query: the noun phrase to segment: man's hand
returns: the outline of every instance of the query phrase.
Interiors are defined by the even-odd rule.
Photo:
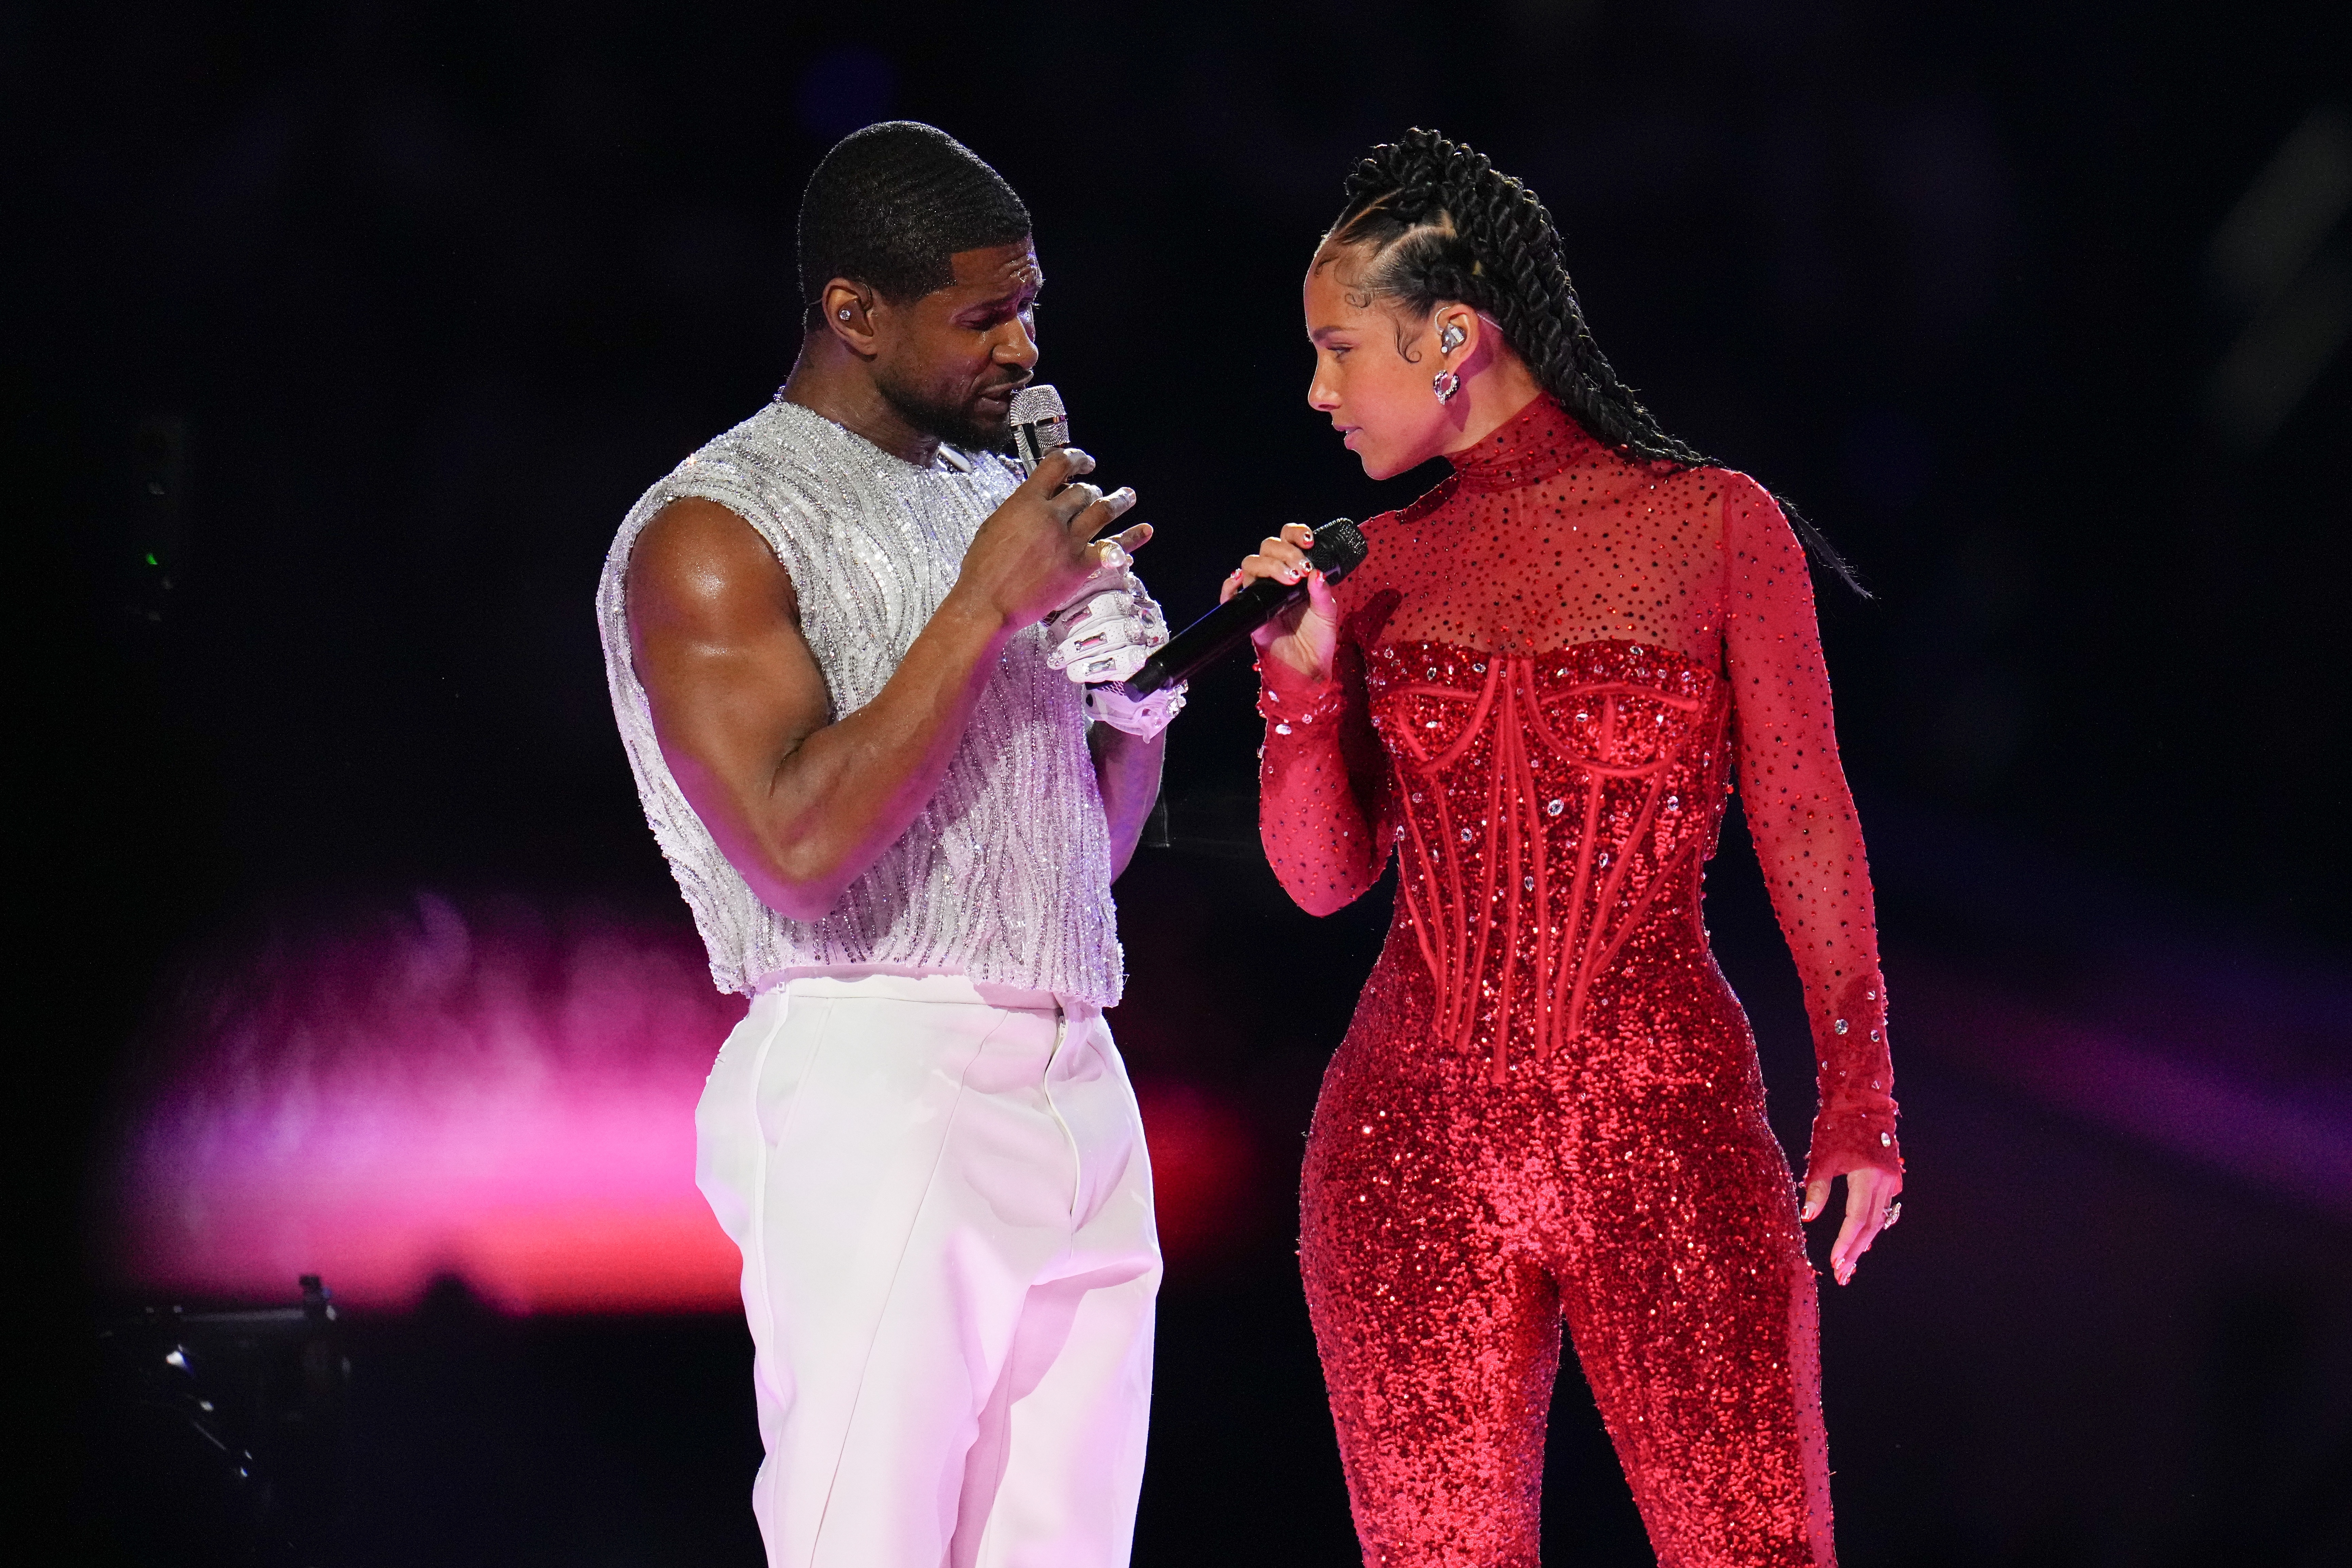
[[[1081,479],[1096,468],[1090,455],[1066,446],[1045,456],[1030,477],[984,521],[966,552],[951,599],[992,617],[1008,632],[1034,624],[1070,603],[1118,552],[1137,550],[1152,536],[1150,524],[1138,524],[1112,539],[1097,542],[1096,537],[1135,504],[1135,493],[1125,487],[1108,495]]]
[[[1091,687],[1129,679],[1170,637],[1164,613],[1124,562],[1125,551],[1090,580],[1076,600],[1045,618],[1049,639],[1048,668],[1060,668],[1074,682]]]

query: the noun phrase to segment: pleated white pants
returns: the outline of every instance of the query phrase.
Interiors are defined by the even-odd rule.
[[[798,977],[761,994],[719,1052],[698,1110],[698,1184],[743,1257],[742,1294],[755,1351],[755,1394],[765,1455],[752,1502],[772,1568],[1119,1568],[1129,1558],[1145,1447],[1159,1258],[1141,1121],[1107,1025],[1092,1006],[944,975]]]

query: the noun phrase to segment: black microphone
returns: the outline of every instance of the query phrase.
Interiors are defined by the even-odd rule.
[[[1247,639],[1249,635],[1307,593],[1306,583],[1286,584],[1269,576],[1258,579],[1171,638],[1124,685],[1129,694],[1140,698],[1190,678]],[[1352,520],[1339,517],[1314,529],[1314,545],[1306,552],[1308,565],[1324,573],[1327,582],[1336,584],[1360,564],[1369,553],[1369,545]]]

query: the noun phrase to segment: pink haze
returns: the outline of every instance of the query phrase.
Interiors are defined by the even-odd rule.
[[[737,1303],[739,1260],[693,1184],[693,1110],[714,1054],[744,1005],[714,990],[692,932],[577,911],[551,921],[511,899],[466,907],[426,893],[409,909],[310,934],[272,933],[194,979],[132,1102],[112,1195],[114,1267],[138,1290],[221,1300],[289,1296],[298,1274],[320,1273],[341,1301],[361,1307],[404,1308],[439,1274],[456,1274],[499,1308],[516,1312],[724,1310]],[[1199,1089],[1142,1083],[1165,1240],[1175,1262],[1221,1250],[1247,1195],[1252,1142],[1237,1116]]]

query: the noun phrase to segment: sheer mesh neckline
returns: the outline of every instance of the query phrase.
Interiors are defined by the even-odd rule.
[[[1364,525],[1372,554],[1339,590],[1351,640],[1368,647],[1384,641],[1426,639],[1527,658],[1591,641],[1613,639],[1675,648],[1704,662],[1720,647],[1726,563],[1720,499],[1727,476],[1716,469],[1681,469],[1633,458],[1592,437],[1555,399],[1541,395],[1452,460],[1455,470],[1421,500]]]
[[[1475,445],[1448,458],[1456,488],[1483,492],[1506,490],[1538,483],[1608,450],[1552,397],[1540,395]]]

